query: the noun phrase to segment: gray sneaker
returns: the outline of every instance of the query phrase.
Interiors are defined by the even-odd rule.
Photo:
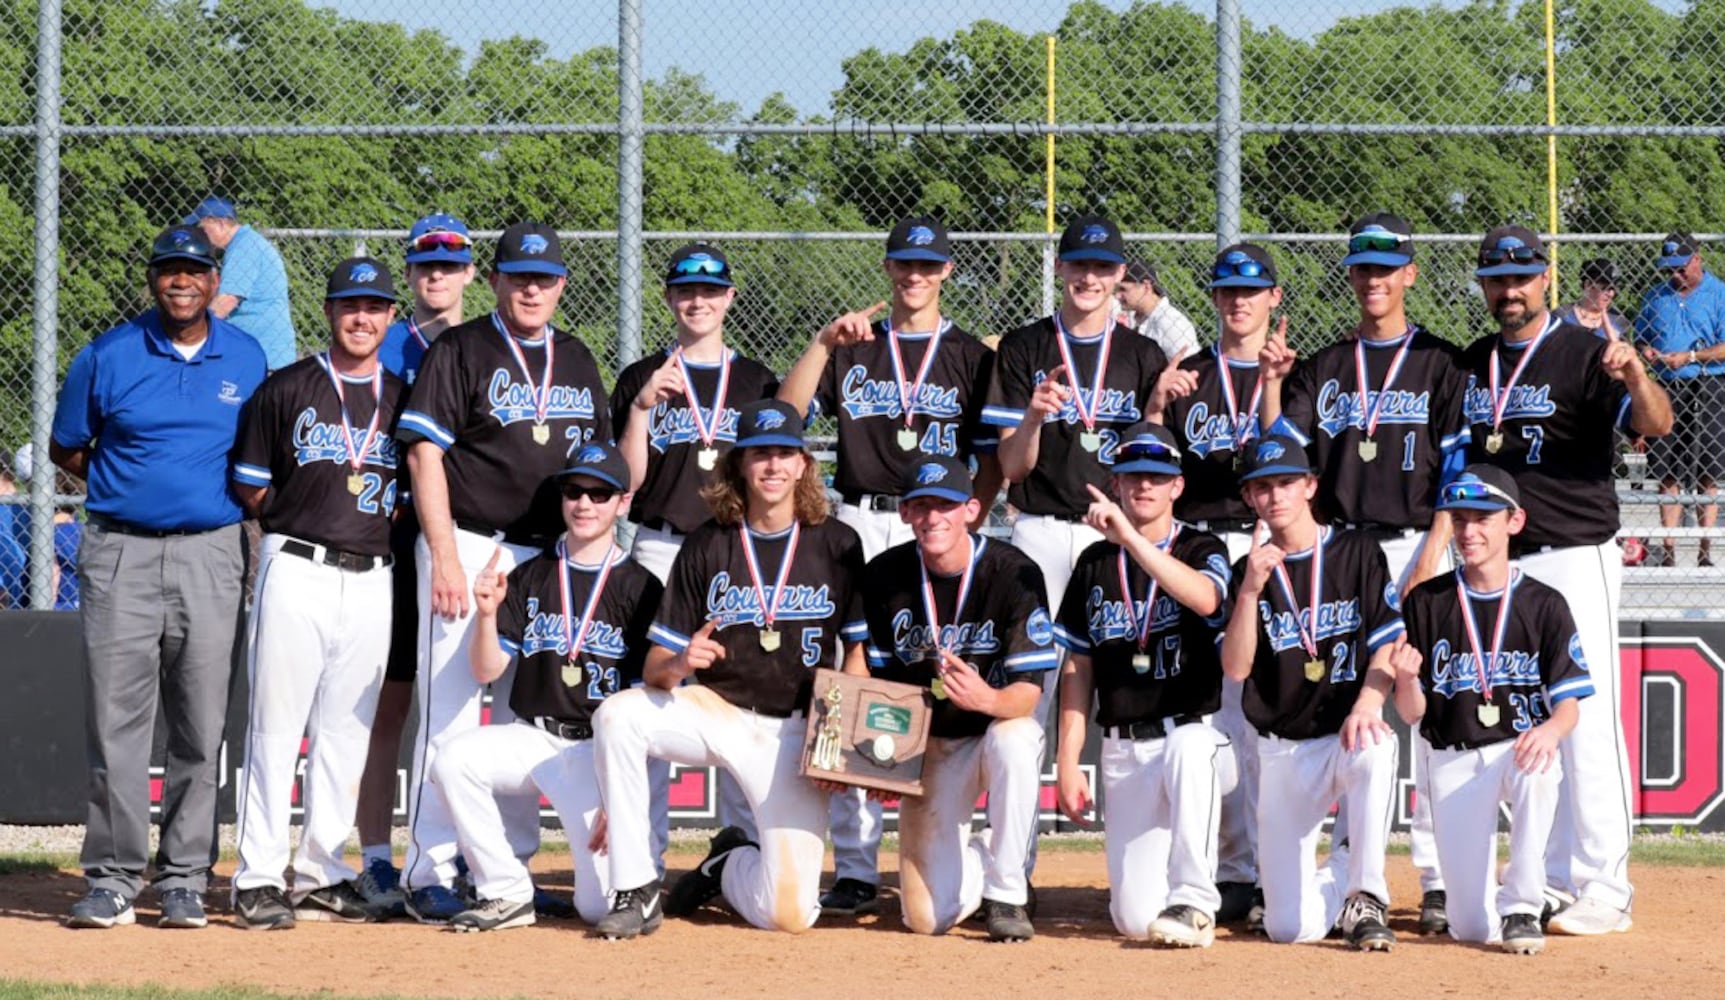
[[[276,930],[294,928],[296,921],[294,911],[282,890],[272,885],[238,890],[235,895],[234,909],[236,922],[239,926],[249,929]]]
[[[492,931],[532,925],[536,922],[534,905],[531,899],[519,902],[498,899],[482,900],[473,907],[458,914],[450,920],[450,927],[457,932]]]
[[[130,925],[135,923],[136,915],[131,901],[113,890],[94,888],[72,905],[67,921],[67,926],[73,928],[94,928],[105,929],[120,925]]]
[[[193,929],[207,927],[208,921],[200,894],[188,888],[172,888],[161,893],[161,915],[158,921],[158,927]]]
[[[986,912],[986,925],[990,939],[1003,942],[1020,942],[1030,940],[1034,935],[1033,925],[1024,908],[1019,905],[984,899],[983,907]]]
[[[660,882],[656,880],[641,887],[615,892],[612,910],[597,921],[595,929],[599,936],[613,940],[633,938],[654,933],[662,925],[663,913]]]

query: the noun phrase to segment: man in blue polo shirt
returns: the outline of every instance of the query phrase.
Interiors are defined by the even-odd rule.
[[[195,227],[181,225],[156,236],[145,276],[157,307],[99,336],[73,360],[59,395],[49,455],[58,467],[87,480],[88,522],[79,561],[86,664],[87,751],[90,773],[86,834],[81,859],[90,891],[72,906],[69,926],[105,928],[136,921],[132,901],[142,889],[147,862],[152,736],[159,700],[168,723],[160,847],[154,859],[164,927],[204,927],[202,898],[215,856],[217,769],[240,615],[244,560],[240,507],[229,488],[229,462],[243,405],[266,376],[265,356],[257,342],[210,311],[221,279],[211,241]]]
[[[201,229],[215,248],[222,252],[220,289],[210,310],[254,337],[264,349],[270,371],[285,368],[298,358],[289,304],[288,278],[279,251],[264,235],[238,221],[233,202],[211,195],[182,221]]]

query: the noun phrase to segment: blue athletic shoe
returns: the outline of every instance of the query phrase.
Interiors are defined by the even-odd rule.
[[[376,858],[370,862],[354,881],[355,888],[381,919],[406,916],[405,898],[400,885],[400,873],[387,858]]]
[[[450,888],[439,885],[434,885],[412,891],[404,901],[407,913],[422,923],[433,924],[445,924],[466,909],[460,898]]]

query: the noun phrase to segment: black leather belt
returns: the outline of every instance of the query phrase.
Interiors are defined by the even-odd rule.
[[[1249,533],[1255,528],[1255,521],[1248,519],[1215,518],[1191,522],[1199,530],[1214,533]]]
[[[1204,721],[1204,716],[1196,714],[1183,714],[1163,718],[1126,723],[1103,728],[1103,736],[1111,738],[1137,740],[1160,739],[1170,735],[1176,727]]]
[[[204,534],[217,528],[154,529],[137,526],[114,519],[106,515],[91,513],[88,517],[88,521],[110,532],[140,537],[157,538],[177,537]]]
[[[847,494],[842,497],[844,503],[865,510],[888,512],[896,512],[900,506],[899,496],[884,494]]]
[[[391,555],[373,556],[343,551],[294,539],[288,539],[283,542],[278,551],[282,553],[351,572],[366,572],[374,569],[389,567],[394,563]]]
[[[549,544],[550,538],[538,536],[530,536],[504,531],[479,522],[466,519],[457,519],[453,522],[456,528],[470,533],[482,535],[489,538],[494,538],[502,531],[504,543],[523,547],[544,548]]]
[[[568,740],[587,740],[592,738],[593,730],[590,722],[572,723],[548,717],[536,717],[525,721],[531,725],[555,736]]]

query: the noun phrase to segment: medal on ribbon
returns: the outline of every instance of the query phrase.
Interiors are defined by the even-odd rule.
[[[1301,618],[1301,609],[1295,597],[1291,579],[1284,565],[1278,564],[1274,569],[1275,578],[1287,602],[1292,610],[1300,642],[1308,657],[1303,669],[1304,677],[1308,682],[1319,683],[1326,673],[1326,663],[1318,648],[1317,637],[1317,624],[1321,605],[1324,539],[1320,532],[1312,547],[1308,616],[1309,620]]]
[[[352,429],[352,420],[346,404],[342,378],[335,372],[327,351],[317,356],[328,377],[338,401],[338,411],[344,438],[344,449],[350,473],[346,478],[346,487],[351,496],[360,496],[365,490],[365,480],[362,470],[366,456],[370,454],[379,433],[382,407],[383,371],[381,364],[377,365],[371,380],[374,397],[374,409],[362,443],[356,445]]]
[[[1489,652],[1483,647],[1480,631],[1461,568],[1455,570],[1457,598],[1462,612],[1464,629],[1474,654],[1481,701],[1476,710],[1480,724],[1488,729],[1496,728],[1501,718],[1501,708],[1491,700],[1491,675],[1501,657],[1509,620],[1514,588],[1520,570],[1512,570],[1503,590],[1492,634],[1492,643]]]
[[[947,697],[940,654],[950,650],[944,640],[944,630],[940,622],[934,594],[926,563],[919,558],[919,568],[921,575],[921,591],[926,619],[929,625],[935,648],[935,675],[930,684],[931,693],[939,700]],[[987,544],[986,539],[979,539],[966,533],[972,550],[961,577],[952,620],[954,631],[961,620],[974,577],[974,571]]]
[[[1362,461],[1368,463],[1374,461],[1378,453],[1378,445],[1375,439],[1375,432],[1382,415],[1386,396],[1393,386],[1409,354],[1415,331],[1410,327],[1391,362],[1383,383],[1375,397],[1370,396],[1367,378],[1366,351],[1363,338],[1355,341],[1355,364],[1362,422],[1363,437],[1358,446],[1358,453]]]
[[[546,422],[553,376],[554,358],[554,332],[548,324],[545,329],[543,339],[545,358],[545,366],[540,385],[535,389],[525,355],[515,337],[509,333],[499,314],[494,311],[491,315],[492,321],[522,374],[529,391],[533,394],[534,412],[534,425],[532,429],[532,440],[539,445],[547,445],[551,438],[550,429]]]
[[[1078,368],[1068,342],[1070,338],[1066,332],[1058,311],[1052,317],[1057,332],[1056,343],[1073,387],[1072,402],[1084,429],[1079,436],[1079,444],[1085,451],[1095,454],[1101,450],[1101,434],[1096,428],[1098,417],[1097,407],[1102,395],[1113,332],[1113,322],[1109,322],[1101,335],[1095,372],[1091,382],[1089,403],[1084,400],[1084,389],[1079,385]]]
[[[1557,316],[1550,315],[1542,329],[1524,349],[1506,385],[1499,386],[1502,380],[1499,351],[1495,345],[1488,355],[1488,377],[1491,400],[1492,432],[1486,436],[1485,449],[1489,454],[1496,454],[1504,447],[1505,437],[1501,427],[1510,397],[1530,361],[1557,324]]]
[[[1118,569],[1122,595],[1126,605],[1126,609],[1133,622],[1135,645],[1131,663],[1134,671],[1141,675],[1148,673],[1151,666],[1151,658],[1148,652],[1148,639],[1154,614],[1154,608],[1159,592],[1159,582],[1147,572],[1148,582],[1141,615],[1135,608],[1130,581],[1129,560],[1124,545],[1118,552]],[[1180,526],[1175,524],[1167,537],[1155,547],[1168,552],[1180,532]]]
[[[763,652],[772,653],[781,648],[782,636],[775,626],[778,607],[781,602],[800,538],[800,522],[793,521],[781,560],[770,601],[765,591],[764,580],[747,523],[738,525],[746,566],[760,606],[763,625],[759,632],[758,640]]]
[[[622,553],[613,542],[596,574],[592,590],[582,610],[577,624],[573,613],[572,588],[570,577],[572,566],[569,560],[566,539],[560,539],[556,546],[559,571],[559,588],[565,644],[566,660],[561,671],[561,678],[566,687],[575,688],[582,682],[582,670],[579,659],[581,646],[594,618],[612,568],[622,558]]]
[[[893,329],[890,318],[884,322],[889,358],[895,377],[895,384],[900,398],[903,427],[896,433],[896,443],[900,450],[908,452],[917,449],[918,435],[913,425],[914,410],[921,398],[921,391],[936,356],[941,338],[951,325],[950,321],[942,318],[931,335],[913,381],[907,384],[905,365],[901,351],[898,333]]]
[[[680,347],[672,352],[682,376],[685,396],[697,436],[702,445],[697,454],[697,464],[704,472],[715,469],[718,454],[716,442],[725,411],[725,405],[735,352],[729,349],[725,350],[720,362],[718,380],[713,405],[710,411],[704,415],[695,391],[690,370]]]
[[[1221,345],[1217,344],[1213,348],[1218,368],[1220,390],[1229,419],[1234,472],[1243,471],[1245,460],[1244,447],[1249,439],[1248,424],[1256,422],[1262,401],[1263,378],[1260,370],[1246,410],[1241,412],[1238,405],[1238,397],[1233,386],[1231,367],[1222,352]]]

